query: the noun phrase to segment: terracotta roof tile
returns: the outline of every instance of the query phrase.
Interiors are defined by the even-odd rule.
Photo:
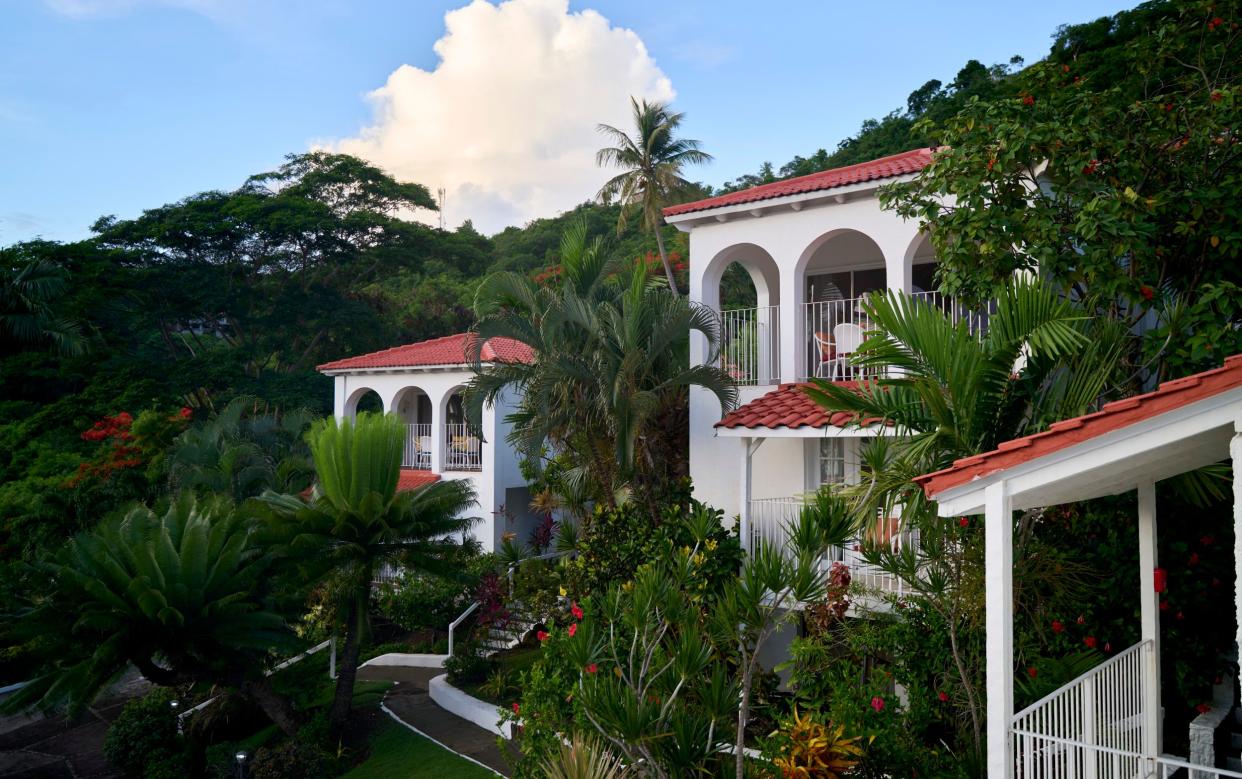
[[[406,469],[402,468],[399,474],[397,489],[399,492],[411,490],[429,484],[439,481],[441,478],[440,474],[424,470]]]
[[[918,477],[915,481],[922,486],[928,498],[981,477],[995,473],[1224,392],[1242,387],[1242,353],[1226,359],[1222,367],[1161,384],[1155,391],[1105,404],[1098,412],[1054,423],[1048,430],[1000,444],[996,450],[957,460],[950,468]]]
[[[462,333],[329,362],[318,366],[319,371],[352,370],[378,368],[415,367],[464,364],[468,362],[467,351],[475,336],[469,333]],[[515,340],[497,337],[484,344],[481,355],[482,362],[531,362],[534,358],[532,350],[526,345]]]
[[[845,427],[853,425],[857,416],[851,412],[836,411],[830,412],[817,403],[801,389],[811,384],[804,383],[789,383],[781,385],[775,389],[731,411],[716,423],[715,427],[756,429]],[[863,420],[863,426],[879,423],[878,419]],[[836,382],[841,386],[854,386],[854,382]]]
[[[865,162],[762,185],[731,193],[701,200],[670,206],[663,209],[664,216],[670,216],[824,190],[875,180],[885,179],[918,172],[931,162],[935,147],[916,149]]]

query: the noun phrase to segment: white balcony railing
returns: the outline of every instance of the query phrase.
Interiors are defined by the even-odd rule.
[[[780,372],[779,305],[753,308],[720,311],[721,333],[720,366],[738,385],[762,385],[780,383]]]
[[[1149,654],[1155,651],[1151,641],[1141,642],[1118,654],[1015,715],[1010,728],[1017,778],[1022,779],[1058,779],[1063,776],[1096,779],[1155,775],[1149,769],[1156,755],[1144,753],[1148,743],[1147,720],[1143,710],[1146,690],[1159,681],[1153,678]]]
[[[851,582],[866,589],[901,595],[907,590],[902,580],[867,562],[863,553],[864,543],[889,543],[896,549],[904,545],[919,543],[917,531],[901,531],[895,518],[877,519],[877,524],[865,534],[865,539],[857,539],[841,546],[832,547],[824,559],[825,566],[835,562],[843,562],[851,573]],[[769,544],[784,545],[788,537],[787,528],[791,522],[796,522],[805,503],[801,496],[750,500],[748,526],[743,542],[750,550],[759,539]]]
[[[407,424],[407,428],[402,461],[402,467],[421,470],[431,470],[431,458],[432,426],[428,423],[417,423],[415,424]]]
[[[444,471],[477,471],[482,469],[482,447],[480,439],[471,432],[466,424],[445,424]]]
[[[865,296],[847,299],[803,303],[802,336],[806,355],[807,375],[802,379],[817,378],[836,380],[870,378],[848,362],[849,358],[865,338],[866,333],[878,327],[868,318],[864,310]],[[944,311],[953,322],[966,321],[971,332],[978,334],[985,332],[991,307],[980,309],[970,308],[939,292],[913,292],[910,297]]]

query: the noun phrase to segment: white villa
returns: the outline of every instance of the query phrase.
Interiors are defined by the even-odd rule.
[[[521,472],[517,453],[504,442],[510,426],[504,421],[513,403],[503,396],[496,405],[485,407],[479,437],[467,427],[461,393],[472,376],[468,354],[472,335],[458,334],[325,363],[317,370],[334,378],[334,415],[339,419],[352,419],[368,398],[375,409],[398,414],[406,420],[407,434],[399,487],[407,489],[445,478],[471,481],[477,495],[479,523],[473,532],[485,551],[497,551],[505,533],[512,532],[523,543],[538,520],[529,513],[530,494]],[[524,344],[496,337],[482,346],[481,363],[530,361],[533,355]]]
[[[799,511],[803,496],[825,484],[848,482],[856,478],[858,445],[862,439],[889,432],[881,426],[858,426],[846,415],[828,415],[797,388],[809,378],[851,379],[848,359],[868,326],[859,307],[866,293],[887,288],[920,294],[938,305],[957,308],[934,290],[935,255],[917,225],[880,208],[876,192],[883,184],[912,178],[931,161],[933,149],[922,148],[880,159],[666,208],[665,219],[689,234],[690,299],[720,312],[722,327],[722,365],[739,383],[739,407],[724,416],[716,398],[704,389],[690,389],[690,468],[696,498],[740,518],[744,544],[756,537],[780,538],[784,523]],[[733,262],[741,265],[753,281],[758,305],[753,309],[720,311],[720,287],[724,272]],[[847,548],[842,555],[856,581],[883,588],[899,586],[861,563],[860,556]],[[707,356],[705,339],[695,333],[691,346],[691,360],[702,363]]]

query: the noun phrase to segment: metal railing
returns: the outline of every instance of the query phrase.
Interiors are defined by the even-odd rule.
[[[1015,764],[1015,776],[1021,779],[1118,779],[1122,777],[1153,776],[1155,755],[1145,754],[1149,740],[1143,702],[1149,685],[1158,684],[1151,676],[1147,655],[1154,651],[1153,642],[1146,641],[1136,644],[1014,715],[1010,728]]]
[[[407,429],[403,452],[402,467],[421,470],[431,470],[431,459],[432,425],[428,423],[406,424]]]
[[[866,337],[876,326],[865,313],[866,296],[853,298],[806,303],[802,304],[802,342],[806,351],[806,375],[803,379],[818,378],[834,380],[852,380],[870,378],[874,376],[851,364],[849,358]],[[993,306],[977,309],[969,308],[952,297],[934,291],[910,293],[912,299],[929,305],[947,314],[954,323],[966,321],[971,332],[979,336],[985,332]]]
[[[721,327],[720,367],[739,385],[763,385],[780,383],[780,355],[779,306],[774,305],[754,308],[727,310],[719,312]]]
[[[444,424],[444,439],[445,443],[444,458],[444,471],[478,471],[482,469],[482,441],[470,431],[468,424]]]
[[[889,543],[895,548],[918,543],[919,537],[917,531],[900,529],[895,519],[877,518],[877,525],[869,531],[864,539],[857,539],[840,546],[831,547],[824,559],[825,565],[841,561],[850,570],[852,582],[866,589],[901,595],[907,589],[901,579],[866,561],[863,551],[864,543]],[[749,502],[748,537],[742,540],[749,551],[759,541],[780,546],[786,543],[788,535],[786,527],[797,520],[806,502],[804,497],[782,497],[778,498],[754,499]]]

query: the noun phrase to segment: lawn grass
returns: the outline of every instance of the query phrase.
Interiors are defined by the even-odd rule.
[[[443,748],[388,718],[377,730],[370,743],[371,752],[369,758],[344,775],[344,779],[380,779],[410,777],[435,777],[439,779],[495,779],[495,774]]]

